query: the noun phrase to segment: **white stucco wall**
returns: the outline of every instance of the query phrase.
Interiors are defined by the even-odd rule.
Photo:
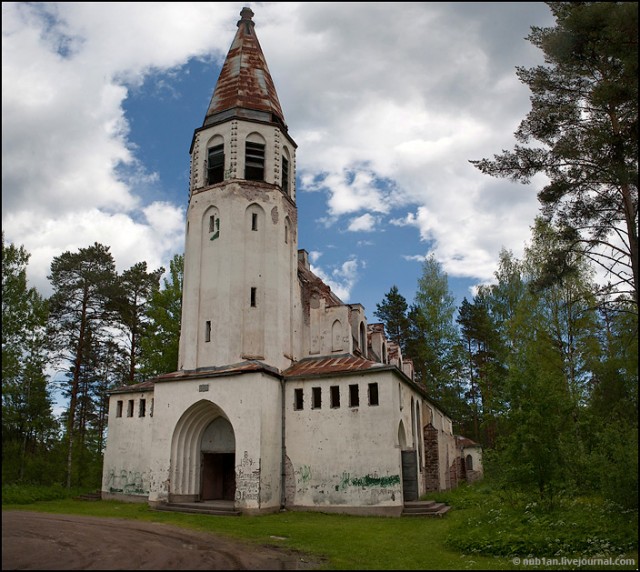
[[[150,491],[150,455],[152,436],[154,392],[136,392],[134,393],[121,393],[112,395],[109,400],[108,437],[104,455],[102,489],[105,498],[118,498],[123,495],[138,497],[142,501],[146,499]],[[145,417],[140,417],[140,399],[145,399]],[[127,416],[128,403],[131,399],[133,403],[132,417]],[[118,401],[122,401],[122,416],[118,417]]]
[[[200,439],[207,426],[219,415],[225,417],[233,428],[236,446],[236,507],[248,510],[278,508],[280,503],[281,443],[281,385],[278,378],[258,372],[238,375],[156,383],[156,409],[150,459],[151,473],[151,489],[149,497],[150,502],[166,501],[173,497],[179,500],[196,500],[200,494]]]
[[[239,181],[203,192],[192,197],[188,213],[188,232],[186,237],[182,329],[180,344],[179,369],[193,370],[202,367],[229,365],[249,359],[257,359],[280,369],[286,369],[292,362],[295,351],[294,339],[299,337],[300,304],[297,280],[297,241],[291,220],[296,218],[293,206],[276,188],[249,188]],[[220,219],[220,234],[212,241],[208,226],[209,217],[215,213]],[[210,342],[205,339],[206,321],[211,323]],[[251,215],[257,215],[257,230],[251,230]],[[256,289],[255,307],[251,306],[251,287]],[[285,239],[287,219],[290,229]]]
[[[287,506],[294,508],[333,508],[401,506],[402,502],[400,451],[397,441],[398,416],[393,392],[397,391],[394,375],[389,371],[376,374],[348,375],[287,381],[285,390],[287,474]],[[353,384],[359,384],[360,406],[349,407],[349,386]],[[379,405],[373,406],[368,403],[368,383],[378,383]],[[340,386],[340,408],[330,408],[330,386]],[[322,408],[311,409],[312,387],[321,388]],[[303,410],[294,410],[294,389],[303,389],[305,401]]]

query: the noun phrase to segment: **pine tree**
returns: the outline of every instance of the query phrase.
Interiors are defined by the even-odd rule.
[[[113,313],[109,311],[113,304],[117,277],[114,260],[107,246],[96,243],[73,254],[68,251],[53,259],[49,278],[54,290],[51,300],[51,313],[49,322],[51,337],[58,360],[69,365],[68,387],[69,405],[66,417],[67,435],[67,487],[71,487],[74,452],[76,448],[75,439],[84,435],[88,403],[80,400],[88,399],[87,391],[83,391],[93,368],[91,361],[95,346],[108,336],[108,329],[114,326]]]
[[[532,27],[528,40],[543,51],[547,65],[530,69],[517,68],[519,80],[530,87],[532,108],[515,133],[517,143],[513,151],[506,151],[490,160],[470,161],[484,173],[527,183],[537,174],[543,173],[549,180],[538,194],[543,216],[557,228],[562,239],[548,268],[555,272],[558,279],[570,268],[570,253],[578,252],[605,270],[615,280],[604,293],[616,293],[633,302],[637,313],[638,295],[638,12],[637,2],[548,2],[557,24],[551,28]]]
[[[149,300],[147,312],[149,323],[141,339],[141,348],[140,369],[141,375],[149,377],[172,372],[178,368],[178,358],[181,323],[182,295],[184,264],[184,255],[175,255],[170,262],[170,269],[169,276],[163,280],[163,288],[154,290]]]
[[[35,289],[28,286],[26,272],[29,256],[23,246],[6,245],[3,232],[2,237],[2,449],[3,483],[19,480],[41,481],[43,468],[58,426],[52,414],[52,401],[45,372],[46,362],[46,334],[45,329],[48,307],[46,302]]]
[[[164,267],[148,273],[146,262],[139,262],[123,272],[118,281],[118,292],[114,306],[125,342],[124,355],[124,365],[122,373],[122,382],[130,384],[140,381],[139,363],[141,351],[141,340],[146,335],[149,324],[149,319],[147,314],[152,298],[159,288],[160,277],[164,272]]]
[[[399,292],[397,286],[393,285],[382,302],[376,305],[376,310],[374,314],[384,324],[386,336],[400,347],[404,355],[406,351],[406,347],[409,331],[409,322],[407,317],[408,305],[406,300]]]

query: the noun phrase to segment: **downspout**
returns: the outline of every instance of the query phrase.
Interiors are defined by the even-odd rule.
[[[286,497],[285,485],[286,481],[286,451],[285,428],[285,381],[282,377],[280,381],[281,389],[281,491],[280,510],[285,511]]]

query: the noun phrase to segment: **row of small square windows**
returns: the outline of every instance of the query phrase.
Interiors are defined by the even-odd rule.
[[[340,386],[335,385],[329,387],[329,404],[330,408],[340,408],[341,404]],[[349,384],[348,389],[349,407],[358,407],[360,404],[359,384]],[[368,406],[379,406],[379,392],[377,383],[368,383]],[[322,387],[311,387],[311,409],[322,409]],[[294,410],[304,410],[304,391],[301,387],[294,390]]]
[[[145,417],[147,414],[147,408],[146,399],[139,399],[138,406],[137,417]],[[127,400],[127,406],[126,417],[134,417],[134,399]],[[116,404],[116,417],[123,417],[123,412],[124,404],[123,400],[118,400]],[[153,418],[153,409],[154,401],[155,400],[151,399],[151,404],[149,410],[149,416]]]
[[[360,405],[359,384],[351,384],[348,386],[349,394],[349,407],[357,407]],[[379,406],[379,400],[378,383],[368,383],[368,404],[371,406]],[[340,408],[341,404],[340,393],[340,386],[335,385],[329,387],[330,408]],[[322,387],[312,387],[311,398],[311,409],[322,409]],[[302,388],[296,388],[294,391],[294,410],[300,410],[304,409],[304,392]],[[145,417],[147,413],[146,399],[140,399],[138,402],[138,417]],[[134,417],[134,404],[135,400],[131,399],[127,401],[126,417]],[[124,405],[124,400],[118,400],[116,404],[116,417],[123,417]],[[153,398],[152,398],[148,416],[153,417]]]

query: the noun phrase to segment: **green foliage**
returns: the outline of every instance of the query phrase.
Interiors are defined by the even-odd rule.
[[[408,307],[407,301],[399,292],[397,286],[394,285],[385,296],[384,300],[376,306],[375,316],[381,320],[385,327],[385,333],[388,338],[399,346],[404,354],[406,351],[406,346],[410,325],[407,315]]]
[[[148,302],[147,313],[149,324],[141,338],[141,346],[142,350],[140,359],[141,373],[148,377],[154,376],[175,371],[178,366],[179,343],[181,323],[182,291],[184,267],[184,255],[175,255],[171,261],[169,277],[163,280],[163,288],[154,290]]]
[[[139,363],[142,351],[141,340],[145,335],[149,335],[151,325],[148,313],[150,303],[159,288],[160,277],[164,272],[164,267],[148,273],[146,262],[139,262],[123,272],[118,279],[117,292],[113,300],[113,306],[116,312],[118,325],[126,341],[123,353],[121,380],[128,384],[139,382],[143,380],[139,370]]]
[[[461,517],[451,529],[447,541],[447,545],[468,554],[507,556],[533,556],[560,557],[564,556],[597,557],[617,556],[637,552],[638,517],[637,509],[625,511],[619,506],[598,496],[580,497],[559,496],[553,509],[539,502],[535,491],[517,491],[501,488],[494,483],[484,482],[468,486],[463,486],[453,491],[429,496],[452,506],[454,510],[462,512]]]
[[[2,484],[2,505],[25,505],[45,501],[50,501],[71,498],[87,491],[83,489],[68,489],[61,484],[51,485],[46,486],[40,485],[16,484]]]
[[[56,437],[57,425],[52,412],[52,400],[49,392],[45,373],[47,340],[45,334],[48,305],[35,289],[28,287],[26,273],[29,255],[24,248],[5,244],[3,233],[2,238],[2,461],[3,479],[22,480],[33,477],[34,466],[52,446]]]

